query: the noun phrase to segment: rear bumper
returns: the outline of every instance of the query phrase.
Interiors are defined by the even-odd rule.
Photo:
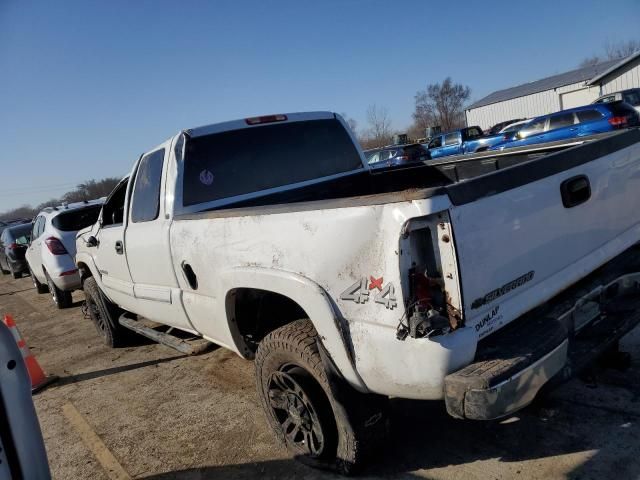
[[[488,420],[503,417],[517,411],[526,406],[531,402],[542,387],[553,377],[564,369],[567,362],[568,340],[564,340],[561,344],[534,363],[495,385],[484,388],[468,388],[461,392],[451,386],[451,380],[445,382],[445,399],[448,412],[453,417],[480,420]]]
[[[488,420],[506,416],[528,405],[543,386],[566,380],[587,366],[607,349],[640,323],[640,273],[631,273],[588,286],[582,285],[581,296],[571,303],[573,307],[560,312],[561,306],[546,313],[556,313],[553,317],[533,318],[531,314],[524,317],[479,343],[476,359],[473,363],[445,377],[445,400],[448,413],[457,418]]]
[[[75,273],[68,275],[52,277],[54,283],[60,290],[67,291],[71,291],[76,290],[81,288],[81,282],[80,275],[77,270]]]

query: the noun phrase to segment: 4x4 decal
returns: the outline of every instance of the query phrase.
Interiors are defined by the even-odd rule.
[[[374,298],[375,303],[382,304],[388,309],[392,309],[397,307],[397,300],[395,296],[395,288],[392,282],[383,287],[383,277],[376,278],[370,275],[369,279],[363,277],[358,281],[349,286],[340,296],[340,300],[351,301],[362,304],[368,301],[372,290],[377,290],[376,294]]]

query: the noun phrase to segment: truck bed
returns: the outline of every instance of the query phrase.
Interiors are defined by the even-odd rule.
[[[355,174],[298,188],[270,194],[203,211],[237,209],[249,209],[259,207],[328,200],[345,199],[339,204],[371,204],[392,202],[395,197],[401,201],[447,194],[454,205],[467,203],[492,193],[499,193],[585,163],[604,155],[612,153],[640,141],[640,129],[633,128],[625,131],[600,134],[567,141],[561,141],[497,151],[452,156],[411,166],[397,166],[374,171],[364,170]],[[184,214],[177,218],[193,218],[195,214]],[[378,199],[370,197],[380,195]]]

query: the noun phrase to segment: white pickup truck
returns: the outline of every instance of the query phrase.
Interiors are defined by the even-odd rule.
[[[543,385],[569,376],[609,348],[640,321],[640,251],[634,246],[640,239],[640,130],[632,129],[562,144],[473,155],[377,171],[368,170],[360,148],[342,119],[334,113],[316,112],[258,117],[184,130],[142,156],[104,204],[98,223],[78,233],[76,262],[81,272],[89,315],[107,344],[117,346],[130,328],[143,333],[147,319],[197,335],[255,361],[258,392],[271,427],[298,460],[349,474],[357,469],[386,434],[388,397],[443,400],[451,416],[470,419],[492,419],[507,415],[529,404]]]

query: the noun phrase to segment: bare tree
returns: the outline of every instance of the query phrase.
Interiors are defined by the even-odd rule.
[[[21,218],[32,218],[38,212],[34,212],[34,209],[28,205],[25,205],[18,207],[0,214],[0,221],[4,221]]]
[[[640,40],[630,40],[626,41],[613,43],[609,41],[606,41],[603,47],[604,51],[604,56],[596,55],[595,54],[582,60],[578,66],[583,67],[592,66],[608,60],[614,60],[626,57],[640,50]]]
[[[612,43],[608,41],[605,43],[604,48],[608,60],[620,59],[628,56],[634,53],[640,49],[640,40],[628,40],[630,41],[622,42]]]
[[[14,218],[31,217],[35,216],[39,211],[48,206],[57,206],[64,202],[69,203],[78,202],[95,199],[106,196],[115,188],[120,179],[116,177],[109,177],[98,181],[92,179],[79,184],[75,189],[64,194],[59,198],[53,198],[34,207],[26,205],[7,211],[0,213],[0,220],[6,220]]]
[[[595,55],[594,55],[584,59],[580,62],[579,67],[585,67],[597,65],[603,61],[599,56]]]
[[[461,84],[455,84],[449,76],[441,83],[429,84],[425,90],[418,91],[415,96],[415,110],[413,116],[414,120],[423,131],[428,126],[434,126],[439,125],[445,130],[449,130],[461,127],[465,125],[464,112],[464,106],[470,97],[471,91],[469,87]]]
[[[374,104],[369,106],[367,110],[368,136],[371,144],[375,147],[379,147],[389,143],[393,134],[391,127],[391,121],[389,117],[389,113],[387,108]]]

